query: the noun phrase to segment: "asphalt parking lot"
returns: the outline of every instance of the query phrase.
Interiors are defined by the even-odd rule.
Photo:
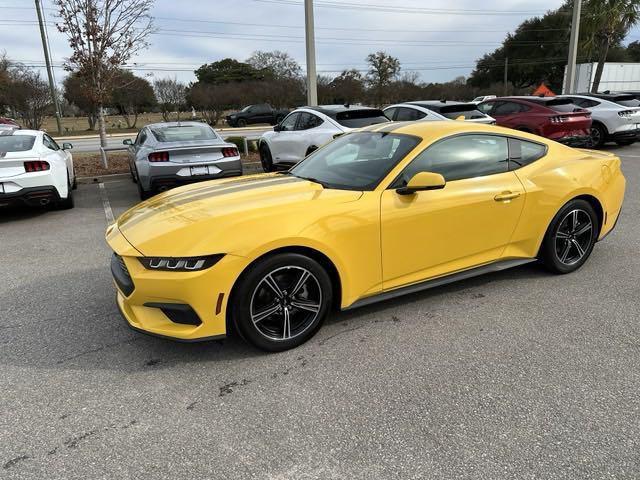
[[[61,479],[138,478],[285,479],[640,479],[640,145],[619,149],[628,183],[623,214],[614,233],[596,247],[592,257],[580,271],[567,276],[550,276],[534,264],[333,316],[314,339],[297,349],[279,354],[264,354],[233,338],[214,343],[182,344],[150,337],[129,330],[118,314],[109,268],[110,252],[103,238],[109,207],[116,217],[137,201],[136,188],[127,178],[79,186],[74,211],[0,210],[0,477]]]

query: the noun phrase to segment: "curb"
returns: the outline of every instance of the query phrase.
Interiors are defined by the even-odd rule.
[[[87,184],[100,183],[104,181],[117,180],[128,178],[130,177],[130,173],[124,173],[120,174],[109,174],[92,176],[82,177],[77,177],[77,182],[80,184]]]
[[[257,126],[255,127],[236,127],[214,128],[215,131],[220,132],[235,132],[239,130],[242,131],[260,131],[271,128],[270,126],[263,126],[261,127]],[[52,137],[57,141],[72,140],[95,139],[100,137],[96,134],[92,134],[90,135],[62,136],[56,136]],[[113,133],[107,134],[106,138],[114,138],[129,137],[136,136],[138,132],[131,132],[127,133]]]

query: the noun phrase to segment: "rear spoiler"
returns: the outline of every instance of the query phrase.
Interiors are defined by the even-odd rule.
[[[446,113],[465,112],[477,110],[477,105],[473,103],[462,103],[456,104],[448,105],[440,107],[440,113]]]

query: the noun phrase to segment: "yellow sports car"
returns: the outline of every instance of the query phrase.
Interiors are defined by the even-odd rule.
[[[619,158],[609,153],[575,149],[529,134],[499,127],[450,121],[446,122],[387,123],[366,128],[337,138],[287,172],[213,181],[178,188],[133,207],[107,229],[107,240],[114,252],[111,264],[119,307],[131,328],[188,342],[224,336],[231,327],[254,346],[277,352],[299,345],[314,335],[332,308],[347,309],[485,273],[540,260],[551,272],[568,273],[578,269],[590,255],[595,244],[613,229],[620,213],[626,186]]]

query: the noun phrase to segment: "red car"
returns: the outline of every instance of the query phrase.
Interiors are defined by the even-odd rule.
[[[12,119],[4,117],[0,117],[0,125],[6,125],[8,126],[20,128],[20,127],[16,121]]]
[[[592,121],[590,112],[575,105],[570,100],[551,97],[521,96],[503,97],[488,100],[478,104],[478,110],[494,118],[498,125],[532,133],[572,146],[588,146],[590,142],[590,129]]]

